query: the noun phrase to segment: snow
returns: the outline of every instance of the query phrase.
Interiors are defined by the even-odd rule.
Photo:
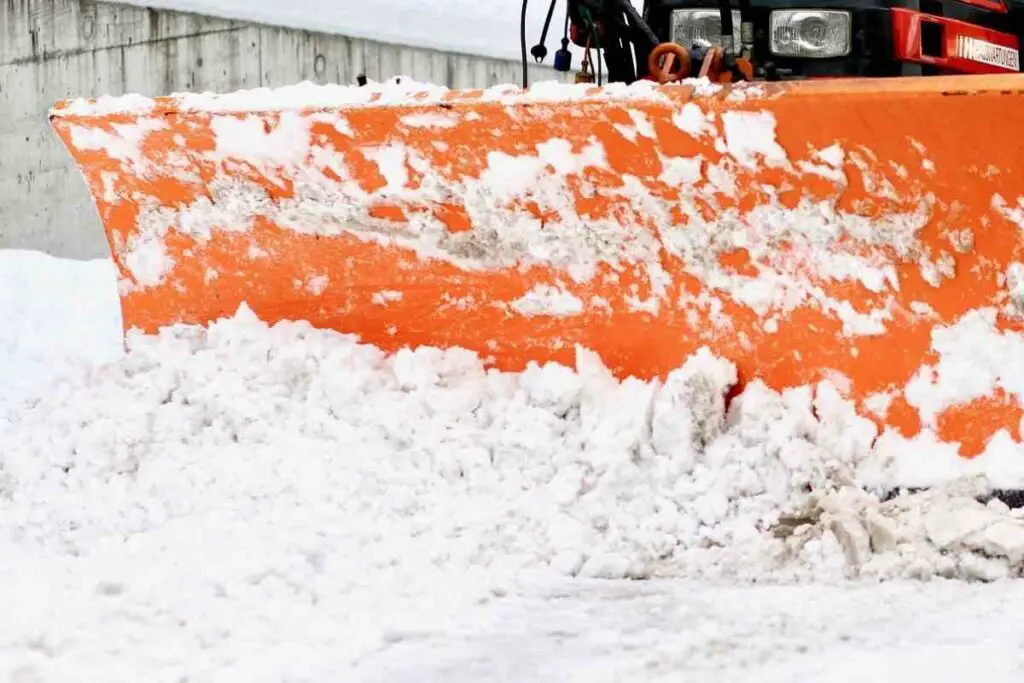
[[[110,126],[111,132],[77,126],[72,129],[73,144],[84,150],[103,150],[112,158],[128,162],[135,166],[142,164],[142,156],[139,147],[144,137],[150,133],[167,127],[165,122],[149,119],[143,119],[133,124],[115,123]],[[131,95],[121,101],[128,102],[135,101]]]
[[[583,302],[576,296],[562,289],[546,285],[537,285],[522,297],[512,302],[512,307],[518,312],[526,316],[543,315],[566,316],[578,315],[583,309]]]
[[[38,387],[78,367],[83,362],[109,362],[121,357],[122,338],[115,270],[110,260],[78,261],[59,260],[38,252],[17,250],[0,250],[0,413]]]
[[[873,424],[857,417],[830,384],[776,393],[754,384],[727,410],[724,397],[736,379],[732,365],[703,350],[661,383],[614,379],[594,355],[579,349],[576,370],[553,364],[510,375],[487,370],[467,351],[423,348],[389,355],[347,336],[291,322],[268,328],[245,309],[205,330],[181,326],[121,344],[114,277],[109,262],[74,263],[25,252],[0,252],[1,334],[0,463],[0,678],[18,681],[248,680],[677,680],[688,675],[732,681],[962,680],[969,673],[993,683],[1019,680],[1023,670],[1015,634],[1024,595],[1018,576],[1024,569],[1024,514],[976,499],[995,483],[957,471],[931,491],[881,500],[866,482],[880,473]],[[919,441],[920,468],[935,470]]]
[[[500,599],[487,606],[484,618],[473,613],[442,630],[404,633],[405,638],[367,659],[365,667],[374,673],[352,679],[469,681],[492,680],[539,681],[646,681],[658,683],[686,680],[731,683],[892,683],[921,680],[937,683],[958,683],[976,678],[992,682],[1017,680],[1022,670],[1014,636],[998,630],[1017,628],[1020,584],[1003,585],[998,591],[954,582],[873,586],[732,587],[670,583],[614,585],[585,584],[546,590],[516,600]]]
[[[726,111],[722,115],[725,139],[729,153],[743,165],[752,168],[757,166],[757,156],[761,156],[769,166],[782,166],[787,159],[786,151],[777,143],[775,135],[775,117],[769,112]]]
[[[277,88],[257,88],[224,93],[175,93],[177,108],[183,111],[202,110],[226,112],[289,109],[299,104],[308,107],[381,106],[414,101],[421,103],[441,101],[449,89],[443,86],[426,84],[405,79],[394,78],[382,83],[371,81],[362,87],[348,84],[318,85],[307,81]],[[126,94],[119,96],[106,95],[96,98],[74,98],[53,113],[57,115],[104,115],[117,112],[140,113],[152,112],[157,105],[156,99],[136,94]],[[106,138],[97,136],[92,138],[85,137],[83,141],[92,146]],[[238,126],[241,122],[232,117],[224,124]],[[123,127],[114,129],[123,138]]]
[[[224,113],[291,112],[296,109],[408,106],[458,102],[478,98],[484,102],[496,102],[505,104],[623,100],[671,102],[659,90],[659,84],[645,80],[629,84],[615,83],[598,86],[586,83],[568,83],[552,80],[531,83],[526,90],[514,84],[500,84],[481,90],[453,90],[443,86],[415,81],[407,77],[395,76],[382,82],[370,81],[364,86],[331,84],[323,85],[307,81],[282,87],[243,89],[229,92],[169,93],[166,101],[134,94],[93,98],[74,98],[61,103],[51,113],[55,116],[106,116],[113,113],[152,114],[161,107],[172,106],[178,111],[198,111]],[[133,161],[137,158],[138,138],[148,130],[138,127],[144,125],[156,130],[166,125],[162,120],[149,120],[145,123],[119,124],[110,127],[116,136],[105,130],[97,131],[71,126],[72,133],[84,149],[100,149],[110,145],[115,158]],[[413,128],[426,127],[451,128],[460,121],[452,114],[431,113],[403,118],[403,124]],[[216,123],[227,127],[225,133],[239,138],[259,141],[266,140],[264,132],[235,116]],[[310,121],[332,123],[342,134],[352,137],[352,132],[344,118],[336,119],[327,114],[312,113]],[[705,79],[690,78],[680,82],[698,93],[710,83]],[[755,90],[755,85],[741,83],[731,86],[737,90]],[[241,155],[252,151],[243,146],[232,148]],[[295,154],[291,147],[280,147],[279,152]],[[296,124],[297,120],[293,118],[285,123]],[[302,148],[306,148],[306,141],[299,141]]]
[[[713,119],[711,114],[705,114],[701,108],[696,104],[692,102],[688,102],[681,107],[680,111],[674,114],[672,119],[674,124],[682,130],[689,133],[694,137],[698,137],[705,134],[714,135],[716,131],[712,123]]]
[[[249,0],[119,0],[125,4],[192,13],[318,32],[335,33],[351,37],[422,48],[520,61],[520,0],[502,0],[498,2],[479,2],[475,0],[374,0],[370,2],[339,2],[335,0],[293,0],[289,2],[253,2]],[[528,8],[527,51],[538,42],[550,0],[530,0]],[[562,37],[565,13],[565,0],[557,1],[547,41],[548,55],[544,64],[551,66]],[[574,68],[579,66],[581,52],[574,48]],[[641,0],[633,0],[634,7],[642,8]]]
[[[932,346],[939,354],[939,361],[935,367],[925,367],[907,384],[906,397],[909,403],[918,409],[925,424],[934,428],[938,415],[951,406],[968,402],[991,394],[996,388],[1019,401],[1024,399],[1024,333],[998,330],[996,309],[976,309],[964,315],[955,326],[934,328]]]

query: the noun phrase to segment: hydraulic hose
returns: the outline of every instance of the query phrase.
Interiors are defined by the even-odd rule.
[[[730,0],[719,0],[719,5],[723,50],[726,56],[731,56],[735,54],[734,31],[731,2]]]
[[[630,0],[615,0],[618,6],[628,17],[631,24],[639,29],[640,32],[649,43],[649,48],[653,48],[661,42],[657,36],[633,5]]]
[[[524,90],[528,88],[528,64],[527,51],[526,34],[527,18],[528,0],[522,0],[521,18],[520,27],[521,56],[522,68],[522,86]]]
[[[538,63],[542,62],[547,55],[546,41],[552,20],[556,4],[556,0],[551,0],[549,6],[545,21],[542,30],[540,40],[531,50],[532,55]]]

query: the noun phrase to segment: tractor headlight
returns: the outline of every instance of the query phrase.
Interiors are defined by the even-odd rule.
[[[851,43],[851,16],[849,12],[836,10],[777,10],[770,14],[770,48],[772,53],[779,56],[815,58],[830,58],[846,56],[850,53]]]
[[[722,30],[719,11],[715,9],[682,9],[672,11],[670,37],[671,41],[687,48],[698,46],[704,48],[714,45],[721,46]],[[740,43],[740,11],[732,10],[733,24],[734,45],[738,47]]]

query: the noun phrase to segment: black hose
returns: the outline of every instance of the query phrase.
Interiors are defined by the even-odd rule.
[[[756,64],[756,57],[754,53],[753,36],[748,33],[747,39],[744,36],[744,24],[750,25],[752,15],[751,12],[751,5],[750,0],[739,0],[740,20],[741,24],[740,43],[737,47],[737,53],[743,55],[745,49],[750,51],[746,55],[752,62]]]
[[[528,88],[528,65],[526,39],[527,11],[528,5],[528,0],[522,0],[522,4],[520,30],[521,54],[522,66],[522,86],[524,90]]]
[[[730,0],[719,0],[719,7],[723,50],[727,56],[735,55],[734,32],[732,13],[732,9]]]
[[[546,43],[547,37],[555,8],[557,0],[551,0],[543,26],[541,36],[539,42],[532,48],[531,53],[539,63],[543,61],[547,54]]]
[[[648,42],[650,48],[657,46],[661,41],[633,5],[630,0],[614,0],[620,10],[626,14],[630,22]],[[729,0],[720,0],[726,2]]]

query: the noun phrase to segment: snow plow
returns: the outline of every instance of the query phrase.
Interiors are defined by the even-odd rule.
[[[68,101],[53,108],[51,122],[85,175],[119,271],[124,326],[150,332],[174,323],[203,324],[234,313],[243,302],[268,323],[290,318],[352,334],[388,350],[424,345],[471,348],[498,369],[519,370],[532,361],[573,364],[577,345],[595,351],[618,376],[661,377],[703,346],[736,364],[742,385],[758,379],[777,389],[829,380],[877,425],[911,438],[924,432],[968,457],[1021,440],[1024,389],[1024,138],[1010,133],[1024,126],[1024,79],[1012,74],[765,81],[753,60],[713,46],[704,51],[650,50],[648,78],[633,72],[601,87],[587,82],[458,92],[404,81],[354,87],[309,85],[229,94]],[[679,65],[693,58],[704,78],[688,79]]]

